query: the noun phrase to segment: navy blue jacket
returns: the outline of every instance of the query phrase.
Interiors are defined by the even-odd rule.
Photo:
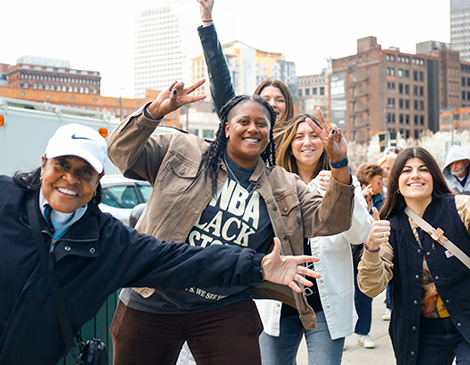
[[[393,278],[390,282],[392,305],[393,310],[390,326],[390,333],[396,357],[398,364],[415,364],[418,346],[420,320],[421,296],[423,264],[423,254],[425,257],[433,280],[453,323],[466,340],[470,343],[470,270],[454,256],[447,259],[445,253],[446,249],[418,228],[422,248],[419,247],[411,228],[406,214],[402,211],[396,216],[390,219],[392,231],[390,237],[390,243],[393,248],[394,255],[393,262]],[[425,211],[423,218],[435,228],[440,228],[444,230],[444,235],[470,256],[470,236],[456,209],[454,196],[447,196],[440,199],[434,199]]]
[[[109,295],[122,287],[184,288],[193,286],[212,287],[248,286],[262,281],[260,266],[263,256],[250,249],[242,249],[238,246],[222,246],[216,245],[205,248],[172,242],[165,242],[150,236],[140,234],[109,215],[101,212],[94,204],[90,204],[86,212],[57,243],[54,252],[54,268],[58,278],[73,328],[75,332],[96,314]],[[10,177],[0,176],[0,364],[54,364],[65,355],[65,346],[51,293],[44,274],[29,225],[25,204],[26,199],[31,193],[20,189]],[[46,242],[52,241],[49,232],[43,230]],[[38,192],[33,193],[38,202]],[[42,225],[46,226],[41,215]]]

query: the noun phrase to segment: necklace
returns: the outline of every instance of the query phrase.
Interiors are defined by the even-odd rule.
[[[226,157],[224,153],[224,160],[225,166],[226,166],[228,171],[235,181],[246,190],[249,192],[253,189],[253,185],[249,180],[249,186],[246,188],[239,182],[236,176],[230,167],[226,159]]]

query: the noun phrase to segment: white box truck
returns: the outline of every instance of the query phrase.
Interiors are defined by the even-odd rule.
[[[10,176],[17,171],[30,171],[41,165],[41,159],[49,139],[60,126],[69,123],[77,123],[86,125],[98,131],[104,136],[110,133],[119,124],[119,120],[111,120],[110,115],[106,113],[61,106],[45,103],[41,103],[0,97],[0,174]],[[104,170],[106,174],[120,174],[118,170],[109,159]],[[172,133],[175,129],[163,127],[158,127],[154,133]]]

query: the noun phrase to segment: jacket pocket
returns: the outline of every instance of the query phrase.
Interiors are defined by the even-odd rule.
[[[300,205],[297,194],[294,192],[285,195],[279,200],[277,202],[287,234],[292,235],[300,229],[302,225],[301,213],[300,209]]]
[[[174,156],[168,163],[168,167],[165,171],[160,177],[166,192],[170,193],[173,192],[179,194],[185,191],[192,185],[195,180],[197,176],[198,166],[190,162],[185,160],[179,156]]]

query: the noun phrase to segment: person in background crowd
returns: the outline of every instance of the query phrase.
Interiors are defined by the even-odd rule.
[[[444,166],[443,173],[448,186],[454,193],[470,195],[470,181],[469,177],[470,171],[469,164],[470,166],[470,153],[464,148],[454,144],[449,151]]]
[[[369,334],[371,328],[372,316],[372,299],[360,291],[357,285],[357,267],[363,252],[363,245],[352,246],[355,275],[355,305],[359,318],[356,324],[355,332],[358,343],[365,348],[375,348],[375,344]],[[362,187],[362,193],[367,202],[369,211],[372,216],[372,207],[380,209],[384,203],[383,186],[383,178],[384,174],[383,170],[379,165],[373,164],[361,164],[356,172],[356,176]]]
[[[304,243],[304,253],[321,257],[321,261],[315,264],[315,271],[322,274],[322,280],[313,280],[314,287],[305,289],[309,305],[315,310],[317,325],[317,329],[305,329],[296,309],[279,301],[257,300],[256,303],[265,329],[260,337],[262,363],[266,365],[276,365],[295,364],[298,350],[302,337],[306,338],[309,365],[337,365],[341,363],[345,337],[353,333],[357,318],[354,302],[354,271],[350,243],[361,244],[366,240],[373,220],[367,209],[367,204],[362,195],[362,189],[357,179],[353,177],[355,188],[353,219],[351,229],[336,235],[306,239]],[[276,137],[279,147],[276,153],[276,164],[297,175],[312,191],[317,190],[322,196],[326,193],[331,177],[331,168],[328,155],[323,147],[319,137],[306,120],[312,120],[316,125],[320,125],[319,118],[306,114],[300,114],[285,123],[283,130],[279,129]]]
[[[470,197],[463,195],[454,195],[449,189],[436,161],[428,151],[421,147],[408,147],[399,154],[391,172],[389,180],[389,191],[397,192],[388,195],[380,214],[374,209],[375,220],[365,245],[365,249],[359,266],[358,281],[360,289],[371,297],[379,295],[389,283],[393,309],[389,330],[398,365],[451,365],[456,357],[456,364],[470,364],[470,270],[452,253],[425,231],[418,227],[415,221],[403,211],[406,207],[437,229],[442,229],[446,237],[462,250],[466,255],[470,255]]]
[[[40,364],[54,365],[66,355],[66,348],[54,300],[46,276],[55,272],[74,334],[95,315],[108,297],[117,290],[126,286],[152,286],[164,291],[191,286],[224,287],[245,287],[262,281],[261,269],[266,280],[288,285],[295,290],[294,282],[307,283],[299,274],[318,275],[297,264],[315,261],[311,256],[279,257],[280,245],[278,241],[272,254],[265,256],[248,249],[232,246],[192,247],[186,244],[163,241],[126,227],[118,220],[100,211],[101,189],[100,183],[107,157],[106,140],[96,131],[80,124],[66,124],[58,129],[48,142],[40,167],[28,173],[16,173],[13,178],[0,175],[0,364],[11,365]],[[31,227],[37,219],[44,242],[49,252],[47,264],[41,261]],[[28,203],[35,213],[25,207]]]
[[[383,181],[383,187],[382,194],[385,200],[387,193],[387,184],[390,172],[396,159],[396,154],[390,149],[385,155],[381,157],[378,163],[382,168],[384,172]],[[391,303],[389,295],[389,288],[387,285],[385,300],[386,309],[382,317],[383,320],[386,321],[390,320],[391,316]]]
[[[273,130],[277,116],[270,104],[260,96],[237,96],[230,100],[220,111],[221,122],[214,141],[210,143],[193,135],[180,133],[152,135],[164,115],[184,104],[179,100],[195,88],[185,89],[183,83],[174,83],[153,101],[128,117],[108,137],[110,158],[126,176],[149,181],[153,187],[152,194],[136,229],[164,239],[176,238],[195,246],[236,245],[253,248],[259,252],[270,252],[273,235],[281,237],[284,252],[303,255],[303,238],[334,234],[348,229],[351,223],[352,202],[354,192],[347,162],[347,146],[340,130],[334,125],[327,125],[321,117],[321,129],[312,122],[312,126],[337,169],[333,169],[330,185],[324,197],[309,191],[307,186],[294,175],[275,165]],[[113,338],[116,364],[174,364],[183,343],[187,341],[198,364],[257,364],[261,363],[258,340],[263,327],[250,293],[244,288],[218,289],[204,287],[189,287],[185,290],[123,289],[111,329]],[[316,327],[315,314],[308,304],[305,296],[277,286],[266,285],[252,288],[254,297],[284,300],[297,308],[307,329]],[[340,205],[342,209],[329,209]]]

